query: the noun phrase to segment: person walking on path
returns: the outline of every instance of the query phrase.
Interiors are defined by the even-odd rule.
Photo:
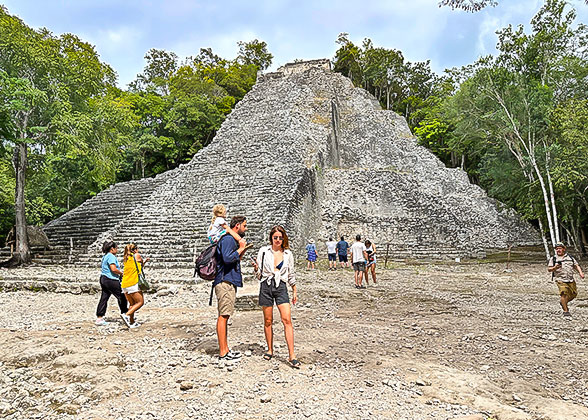
[[[229,317],[234,314],[237,287],[243,286],[240,262],[242,256],[246,249],[245,239],[238,242],[230,235],[223,235],[217,244],[216,252],[217,272],[215,279],[212,286],[217,297],[218,307],[218,315],[216,327],[219,347],[219,358],[225,360],[235,360],[241,358],[241,352],[230,350],[228,346],[228,336],[227,329]],[[230,228],[238,234],[242,239],[247,229],[247,222],[245,216],[235,216],[231,219]]]
[[[300,363],[297,359],[294,350],[294,336],[291,315],[291,310],[286,282],[292,287],[292,305],[297,303],[297,293],[293,255],[289,248],[288,236],[282,226],[275,226],[270,230],[269,239],[270,245],[263,247],[259,250],[257,259],[252,263],[260,281],[259,304],[262,308],[264,320],[264,331],[267,344],[267,352],[263,355],[264,359],[269,360],[273,359],[273,307],[276,303],[284,328],[285,338],[288,349],[290,366],[294,368],[300,368]]]
[[[552,278],[557,284],[560,296],[560,304],[563,310],[563,317],[571,317],[567,304],[577,297],[577,287],[574,278],[574,271],[577,271],[583,280],[585,276],[576,259],[567,253],[565,245],[560,242],[555,244],[555,255],[549,260],[548,267],[548,272],[552,272]]]
[[[353,266],[354,270],[355,286],[357,288],[366,288],[362,284],[362,280],[363,274],[366,269],[366,261],[368,257],[367,255],[366,248],[363,242],[361,242],[361,236],[356,234],[356,242],[351,246],[351,250]]]
[[[336,266],[337,246],[337,242],[334,241],[332,237],[330,237],[329,240],[324,244],[326,245],[329,264],[329,270],[336,270]]]
[[[315,269],[315,264],[317,257],[317,253],[315,244],[313,239],[309,239],[307,246],[306,244],[307,258],[307,269]]]
[[[102,257],[100,282],[101,290],[101,296],[97,307],[95,324],[99,326],[108,325],[104,318],[106,313],[109,299],[112,294],[117,298],[121,315],[126,315],[127,311],[127,299],[123,296],[119,278],[123,274],[120,268],[119,262],[116,257],[117,251],[117,244],[112,241],[106,241],[103,245],[102,250],[105,255]]]
[[[376,275],[375,268],[376,270],[376,250],[375,245],[370,242],[372,241],[366,240],[365,243],[367,257],[367,261],[365,273],[366,286],[369,280],[368,279],[370,271],[371,272],[373,284],[377,284]]]
[[[345,266],[349,267],[348,257],[349,251],[349,244],[345,241],[344,236],[341,236],[341,240],[337,243],[336,247],[339,259],[341,266],[341,268],[345,268]]]
[[[144,302],[143,292],[139,288],[139,273],[142,273],[146,263],[150,260],[147,258],[143,259],[139,252],[138,247],[135,243],[130,243],[125,248],[123,258],[123,275],[121,283],[121,287],[130,306],[126,314],[121,314],[121,317],[129,328],[137,328],[140,326],[135,320],[134,314],[143,306]]]

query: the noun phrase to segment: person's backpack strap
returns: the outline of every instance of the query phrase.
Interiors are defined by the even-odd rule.
[[[265,252],[263,252],[262,256],[261,265],[259,267],[259,280],[261,283],[263,276],[263,267],[265,255]]]
[[[209,300],[209,306],[212,306],[212,303],[214,291],[215,282],[214,279],[211,285],[211,290]],[[220,241],[216,244],[215,253],[216,255],[216,251],[220,248],[218,247],[221,246],[221,254],[222,252],[222,246],[220,245]],[[224,278],[224,271],[223,273],[223,280]]]
[[[557,259],[555,255],[552,257],[551,258],[551,265],[555,267],[555,262]],[[551,274],[551,279],[552,281],[555,277],[555,271],[552,271]]]
[[[134,255],[131,257],[133,258],[137,273],[138,277],[139,277],[140,274],[141,276],[141,269],[140,271],[136,260]]]

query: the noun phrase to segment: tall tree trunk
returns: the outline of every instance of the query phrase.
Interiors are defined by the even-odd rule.
[[[547,191],[544,178],[538,165],[536,159],[536,144],[537,146],[536,134],[531,127],[531,120],[530,109],[527,103],[526,111],[528,120],[528,131],[525,138],[524,133],[521,132],[517,123],[500,92],[495,89],[490,89],[491,95],[498,101],[510,123],[513,133],[514,138],[504,137],[506,143],[510,150],[517,159],[524,172],[526,164],[525,160],[528,159],[532,168],[535,173],[540,184],[544,200],[544,206],[552,245],[554,245],[559,234],[555,232],[554,222],[551,209],[551,201]],[[524,156],[520,149],[522,145],[526,156]]]
[[[556,232],[552,215],[550,201],[543,176],[541,173],[536,161],[534,155],[530,154],[528,156],[534,170],[537,176],[542,191],[547,220],[552,244],[553,245],[560,240],[555,238],[559,238],[559,232]]]
[[[15,173],[16,182],[15,191],[15,230],[16,248],[14,256],[16,264],[28,263],[31,262],[31,255],[28,240],[26,219],[25,206],[25,178],[27,166],[27,143],[19,143],[15,145],[13,157],[13,162]]]
[[[558,219],[556,205],[555,196],[554,192],[553,185],[550,173],[550,164],[549,166],[550,158],[550,154],[546,151],[546,174],[549,188],[550,192],[550,197],[552,208],[554,228],[555,233],[556,237],[556,242],[560,242],[559,232]],[[545,142],[544,145],[546,147]]]
[[[550,257],[550,252],[544,229],[543,224],[540,217],[538,219],[540,231],[541,231],[541,236],[544,247],[544,248],[546,255],[546,260],[548,261]]]

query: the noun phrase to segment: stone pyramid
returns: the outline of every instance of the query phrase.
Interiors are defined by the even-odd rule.
[[[248,239],[258,247],[264,244],[270,227],[275,224],[284,224],[295,250],[301,251],[310,237],[319,242],[319,252],[325,253],[321,243],[330,236],[352,238],[358,233],[380,246],[388,247],[391,257],[478,257],[488,250],[515,245],[539,244],[538,233],[512,211],[487,196],[482,189],[470,183],[464,171],[447,168],[428,150],[418,145],[403,118],[391,111],[382,110],[377,101],[363,89],[354,87],[349,79],[331,71],[328,59],[287,64],[276,72],[259,76],[257,83],[227,118],[210,145],[198,152],[190,163],[152,178],[116,184],[44,227],[53,247],[46,259],[95,259],[104,240],[111,238],[120,243],[137,242],[155,264],[164,267],[186,267],[192,264],[194,252],[207,246],[206,231],[211,219],[211,209],[216,202],[226,204],[230,216],[243,213],[248,219]]]

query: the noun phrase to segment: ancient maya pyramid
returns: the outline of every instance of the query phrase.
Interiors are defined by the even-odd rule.
[[[331,236],[352,238],[358,233],[380,245],[388,244],[393,257],[463,257],[482,256],[487,249],[539,243],[537,233],[513,212],[487,196],[480,187],[470,184],[463,170],[446,168],[432,153],[417,144],[404,119],[391,111],[382,110],[377,101],[363,89],[355,88],[349,79],[331,71],[328,59],[286,65],[274,73],[260,75],[257,83],[227,118],[211,144],[197,153],[190,163],[152,178],[116,184],[44,227],[56,255],[93,260],[100,255],[101,244],[109,237],[122,244],[134,241],[160,266],[191,267],[194,249],[201,249],[207,244],[206,233],[214,203],[225,203],[230,215],[245,214],[249,225],[248,239],[258,247],[265,243],[268,230],[274,224],[285,225],[295,249],[302,250],[309,237],[321,242]]]

